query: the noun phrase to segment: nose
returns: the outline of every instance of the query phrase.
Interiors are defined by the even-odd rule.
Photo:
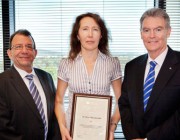
[[[155,36],[155,32],[156,31],[152,30],[150,32],[150,37],[154,37]]]
[[[88,36],[91,37],[93,36],[93,32],[91,28],[88,33]]]
[[[27,52],[28,50],[26,46],[24,45],[23,44],[22,50],[23,52]]]

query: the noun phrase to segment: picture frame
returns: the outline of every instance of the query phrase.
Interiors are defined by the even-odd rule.
[[[109,134],[109,127],[111,115],[112,100],[112,96],[100,95],[94,94],[74,93],[73,98],[72,111],[71,122],[70,133],[73,138],[73,140],[99,140],[108,140]]]

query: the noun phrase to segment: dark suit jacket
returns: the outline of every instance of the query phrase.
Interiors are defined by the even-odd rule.
[[[10,69],[0,74],[0,140],[44,140],[44,129],[42,120],[32,97],[28,89],[20,75],[13,66]],[[54,109],[55,88],[54,85],[51,75],[46,72],[39,69],[35,69],[35,73],[36,73],[39,79],[45,93],[47,103],[48,125],[48,131],[47,140],[61,140],[59,127],[55,116]]]
[[[148,55],[146,54],[138,57],[126,64],[125,69],[125,73],[124,80],[122,86],[122,94],[119,100],[119,107],[121,116],[122,128],[126,139],[140,138],[144,138],[146,137],[150,140],[180,140],[180,52],[173,51],[170,47],[167,54],[165,59],[157,77],[152,91],[149,100],[146,111],[144,113],[143,106],[143,90],[144,76]]]

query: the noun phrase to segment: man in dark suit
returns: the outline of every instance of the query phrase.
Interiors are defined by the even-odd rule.
[[[170,48],[167,44],[167,40],[170,35],[171,31],[170,20],[168,14],[164,10],[157,8],[153,8],[146,11],[142,16],[140,20],[141,26],[141,37],[146,48],[149,54],[142,55],[127,63],[125,67],[125,73],[123,82],[122,87],[122,94],[119,100],[119,107],[121,116],[122,128],[125,136],[127,140],[142,140],[146,139],[151,140],[180,140],[180,52],[175,51]],[[153,61],[154,66],[149,64],[150,61]],[[151,66],[151,73],[148,73]]]
[[[60,132],[57,121],[55,116],[54,109],[55,87],[52,78],[50,74],[44,71],[39,69],[33,68],[33,62],[37,54],[37,52],[34,40],[30,32],[26,30],[22,29],[12,34],[10,38],[10,47],[7,52],[9,57],[13,62],[13,66],[9,69],[0,74],[0,140],[61,140]],[[33,83],[36,85],[32,88],[37,89],[34,93],[37,95],[33,96],[31,94],[30,80],[25,76],[30,74],[33,78]],[[38,100],[33,99],[37,96]]]

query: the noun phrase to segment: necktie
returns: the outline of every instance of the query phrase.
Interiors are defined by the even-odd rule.
[[[33,76],[32,74],[30,75],[26,75],[26,77],[29,81],[29,89],[32,96],[39,112],[41,116],[44,126],[45,134],[44,133],[45,137],[45,140],[46,140],[48,129],[47,130],[47,125],[45,117],[45,115],[44,111],[43,106],[40,95],[39,96],[39,91],[37,89],[36,85],[35,85],[33,80]]]
[[[146,78],[144,85],[144,112],[146,110],[147,104],[152,90],[155,80],[155,70],[154,70],[157,63],[154,61],[150,61],[150,67],[149,72]]]

